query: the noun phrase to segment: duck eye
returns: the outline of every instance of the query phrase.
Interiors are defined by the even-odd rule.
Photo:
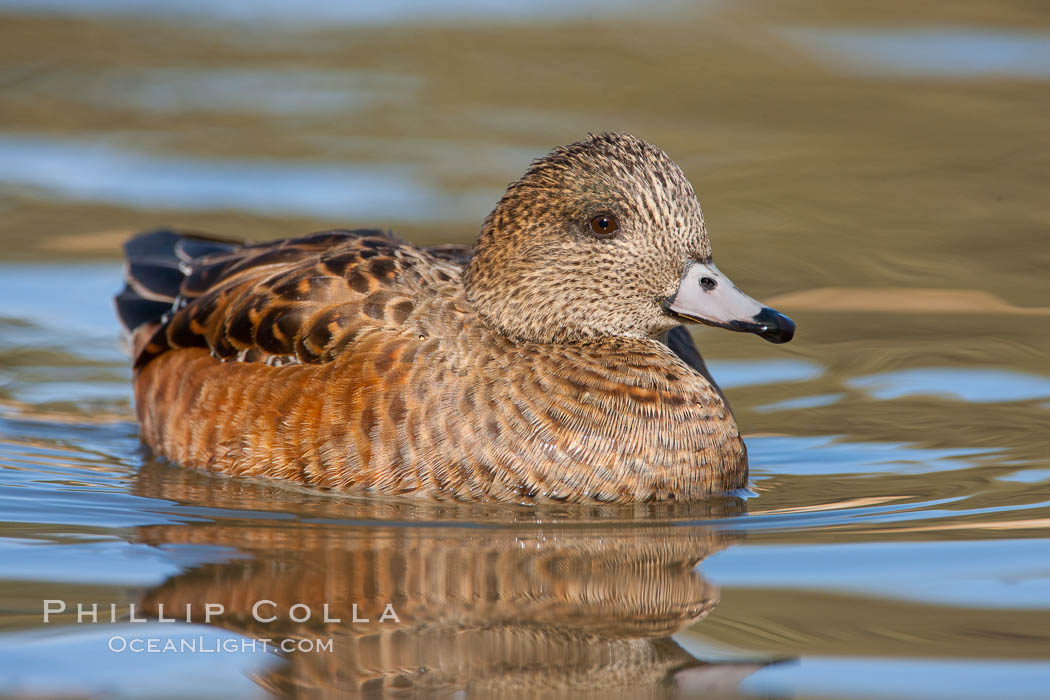
[[[593,217],[590,222],[591,230],[596,234],[600,236],[607,236],[617,231],[619,227],[616,219],[613,215],[604,214]]]

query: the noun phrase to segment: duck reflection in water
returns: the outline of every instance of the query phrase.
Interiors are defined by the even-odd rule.
[[[704,663],[682,648],[670,635],[706,616],[718,602],[718,591],[695,570],[700,560],[731,545],[739,535],[707,527],[668,524],[669,506],[567,509],[556,512],[394,503],[330,498],[277,484],[238,480],[151,463],[136,477],[136,493],[220,512],[200,513],[214,521],[140,528],[140,538],[148,544],[191,544],[234,548],[249,556],[197,566],[179,574],[144,595],[141,606],[147,616],[183,616],[188,604],[195,622],[203,622],[206,602],[224,607],[211,623],[255,639],[333,639],[331,653],[291,652],[284,663],[256,681],[271,691],[294,698],[386,695],[441,697],[464,691],[468,696],[669,697],[731,691],[739,680],[765,663]],[[743,511],[742,501],[727,498],[688,506],[690,519],[719,517]],[[296,623],[288,613],[294,604],[310,607],[311,620]],[[252,509],[242,519],[228,509],[236,502]],[[379,618],[389,603],[398,620]],[[341,622],[324,623],[323,606]],[[353,622],[354,604],[368,622]],[[648,522],[638,521],[636,509],[645,507]]]

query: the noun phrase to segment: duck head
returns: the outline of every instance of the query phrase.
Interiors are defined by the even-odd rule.
[[[733,330],[753,332],[774,343],[790,341],[796,328],[790,319],[743,294],[714,264],[703,216],[692,186],[677,165],[661,150],[627,133],[605,133],[557,149],[532,164],[522,178],[511,184],[483,225],[464,281],[469,302],[488,323],[509,337],[536,342],[562,342],[610,337],[657,337],[683,322],[697,322]]]

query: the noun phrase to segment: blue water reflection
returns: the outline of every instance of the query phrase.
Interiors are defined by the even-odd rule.
[[[57,94],[89,104],[111,108],[114,104],[149,113],[231,113],[244,112],[282,116],[288,115],[345,116],[356,110],[377,104],[410,100],[420,85],[419,77],[360,71],[225,68],[204,70],[187,67],[156,67],[152,68],[99,70],[81,74],[65,72],[37,79],[32,87],[34,93]]]
[[[324,163],[257,160],[207,160],[156,154],[124,147],[111,140],[86,141],[10,135],[0,135],[0,182],[11,192],[81,201],[123,204],[131,207],[192,210],[236,210],[264,214],[295,214],[325,217],[377,226],[395,216],[400,220],[455,220],[470,217],[460,208],[465,197],[446,194],[419,178],[410,168],[388,165],[365,167]]]
[[[982,456],[997,457],[997,451],[977,448],[928,448],[902,442],[851,442],[835,436],[791,437],[770,436],[751,438],[748,443],[753,478],[776,474],[789,467],[791,473],[811,475],[895,473],[925,473],[956,470],[977,464]]]
[[[926,29],[902,29],[816,28],[787,27],[779,29],[777,33],[805,52],[812,55],[833,69],[854,73],[909,77],[945,77],[949,78],[1012,77],[1035,79],[1050,79],[1050,35],[1043,33],[956,27],[934,27]]]
[[[269,697],[251,678],[280,663],[279,657],[271,651],[264,651],[261,647],[242,649],[240,635],[211,626],[162,623],[133,624],[86,624],[0,635],[0,655],[3,659],[4,687],[37,697],[59,696],[79,697],[85,694],[101,697],[190,697],[239,699]],[[178,646],[184,640],[196,643],[198,648],[219,649],[212,653],[137,653],[130,650],[132,639],[144,642],[152,638],[171,639]],[[56,673],[56,659],[61,659],[61,673]],[[110,651],[123,645],[128,644],[124,651]],[[223,650],[236,647],[234,653]]]
[[[741,690],[762,697],[858,697],[877,699],[910,698],[914,700],[967,700],[981,698],[1009,698],[1013,700],[1043,700],[1050,683],[1050,663],[1034,661],[995,661],[975,659],[960,660],[891,658],[881,659],[814,657],[806,657],[798,663],[779,664],[757,673],[741,683]]]
[[[913,396],[940,396],[978,403],[1019,401],[1045,398],[1050,397],[1050,377],[1043,377],[1013,370],[974,368],[942,368],[931,367],[903,370],[853,378],[848,381],[849,386],[864,390],[876,399],[887,400]]]
[[[255,24],[269,22],[298,25],[352,25],[412,21],[455,20],[461,22],[524,20],[539,18],[562,18],[640,14],[642,6],[628,0],[587,0],[571,3],[554,0],[537,0],[527,3],[508,3],[489,0],[454,0],[450,2],[418,2],[414,0],[389,0],[379,3],[315,0],[308,3],[289,3],[282,0],[256,0],[252,2],[237,0],[167,0],[145,3],[134,0],[95,0],[88,2],[73,0],[0,0],[0,9],[15,10],[22,12],[82,15],[113,15],[140,16],[173,19],[214,20]],[[645,14],[671,10],[688,4],[681,0],[655,0],[644,5]]]
[[[814,363],[798,360],[765,360],[747,361],[713,360],[707,363],[712,374],[720,386],[727,388],[733,388],[785,382],[802,382],[818,378],[823,372],[823,368]]]
[[[769,587],[859,592],[946,605],[997,608],[1050,608],[1050,545],[1043,539],[997,539],[949,542],[877,542],[805,545],[743,545],[718,553],[704,562],[704,571],[719,585],[745,588]],[[974,566],[975,560],[982,563],[980,569]]]
[[[822,394],[797,398],[756,406],[754,410],[760,412],[769,412],[810,408],[818,408],[833,405],[843,398],[845,394],[837,393],[831,394]]]

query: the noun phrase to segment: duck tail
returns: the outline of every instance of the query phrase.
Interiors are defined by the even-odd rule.
[[[116,313],[124,329],[126,343],[133,348],[140,329],[155,329],[175,307],[179,300],[181,286],[197,259],[216,253],[226,253],[240,247],[241,243],[194,232],[183,232],[165,227],[137,234],[123,245],[125,257],[124,275],[125,287],[115,298]]]

